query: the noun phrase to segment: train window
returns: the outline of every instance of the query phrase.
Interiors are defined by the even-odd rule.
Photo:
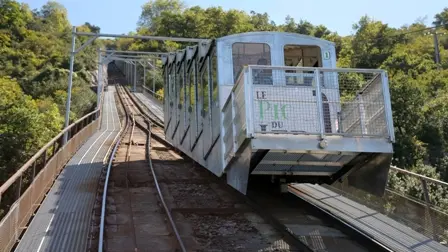
[[[194,60],[193,63],[191,67],[190,68],[189,85],[189,96],[188,98],[190,106],[194,105],[196,100],[195,91],[195,71],[196,63]],[[193,109],[193,108],[194,107],[190,108]]]
[[[177,71],[177,65],[176,67],[176,80],[175,95],[176,93],[175,105],[176,109],[178,108],[178,104],[180,99],[180,92],[182,85],[183,78],[182,71],[182,67],[179,68],[179,71]]]
[[[175,102],[177,98],[177,90],[178,86],[176,85],[179,85],[179,76],[176,72],[176,67],[177,66],[173,65],[173,88],[171,90],[174,103]],[[173,105],[174,107],[174,104]]]
[[[209,90],[210,94],[212,103],[210,104],[211,116],[210,120],[211,120],[210,126],[211,130],[211,137],[209,141],[209,146],[212,146],[213,142],[220,136],[220,111],[219,107],[218,88],[218,70],[217,61],[216,48],[214,48],[210,57],[211,60],[209,62],[211,82],[209,85],[212,85],[212,88]]]
[[[284,62],[285,66],[300,67],[321,67],[321,52],[320,47],[316,46],[298,45],[284,45]],[[286,70],[286,85],[292,85],[311,86],[313,78],[313,72],[305,71],[299,69],[297,70]]]
[[[245,65],[271,65],[271,57],[270,48],[268,44],[262,43],[241,43],[240,42],[232,44],[233,70],[233,75],[235,83]],[[271,84],[272,70],[260,70],[261,75],[254,72],[254,79],[256,75],[262,79],[259,84]]]
[[[184,80],[185,73],[184,72],[184,64],[182,63],[179,74],[180,81],[179,82],[179,103],[182,107],[183,108],[185,107],[184,100],[185,93]]]
[[[184,79],[185,75],[184,70],[184,66],[183,62],[180,66],[179,73],[178,72],[179,80],[179,89],[178,87],[179,93],[179,105],[183,105],[184,99],[184,94],[185,90],[184,85]]]
[[[163,99],[165,103],[169,94],[169,83],[170,79],[169,81],[168,68],[168,64],[164,70],[164,74],[166,86],[164,90],[164,94]]]
[[[169,92],[169,102],[171,108],[173,105],[173,99],[175,99],[175,91],[174,93],[175,87],[175,81],[176,83],[175,74],[175,67],[176,66],[172,65],[169,74],[170,81]],[[170,113],[172,112],[170,108]]]
[[[208,64],[209,58],[206,58],[204,66],[201,72],[201,81],[202,101],[202,116],[205,117],[208,112],[209,108],[209,98],[208,93],[209,87],[208,83],[209,77],[209,68]]]
[[[320,47],[316,46],[296,45],[284,45],[284,60],[285,66],[290,66],[311,67],[321,67],[321,52]]]
[[[165,66],[162,73],[163,76],[162,76],[164,83],[164,93],[167,93],[166,89],[168,89],[168,85],[167,72],[167,67]]]
[[[217,62],[216,47],[213,51],[211,58],[211,64],[212,82],[212,101],[214,105],[215,103],[217,107],[218,105],[218,85],[217,66]]]
[[[191,95],[190,93],[191,89],[191,85],[193,77],[193,73],[192,71],[193,67],[191,67],[189,71],[188,69],[187,76],[185,82],[185,103],[186,107],[185,110],[187,114],[188,109],[190,106],[190,100]]]

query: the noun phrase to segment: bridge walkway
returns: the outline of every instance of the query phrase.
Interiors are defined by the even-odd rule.
[[[155,98],[149,93],[148,92],[138,93],[137,92],[133,94],[141,101],[145,104],[145,105],[159,120],[164,121],[163,108],[161,101],[160,101]]]
[[[88,139],[86,143],[81,147],[67,164],[55,181],[20,241],[15,251],[20,252],[34,252],[55,251],[73,252],[86,251],[89,233],[90,233],[92,212],[97,192],[98,182],[105,159],[120,129],[120,124],[114,96],[115,87],[111,86],[105,93],[101,129]]]

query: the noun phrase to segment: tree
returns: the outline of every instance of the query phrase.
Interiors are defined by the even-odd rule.
[[[24,94],[15,80],[3,76],[0,80],[0,134],[2,138],[7,144],[0,144],[0,180],[5,181],[3,180],[15,172],[15,169],[27,159],[29,154],[35,152],[53,137],[55,132],[59,131],[62,124],[62,118],[56,105],[47,100],[36,102],[29,96]]]
[[[274,22],[272,21],[270,21],[269,16],[266,12],[262,14],[261,13],[257,13],[253,11],[251,11],[250,14],[250,22],[254,29],[258,31],[272,31],[276,29],[276,26]]]
[[[156,32],[161,24],[159,19],[164,12],[173,13],[175,14],[183,11],[185,7],[184,3],[179,0],[152,0],[147,3],[143,5],[142,9],[143,9],[138,22],[138,26],[143,27],[148,27],[151,32]]]
[[[3,181],[21,165],[27,159],[61,130],[65,107],[68,72],[68,49],[70,45],[70,24],[67,18],[67,10],[57,2],[51,1],[46,4],[39,10],[31,11],[27,5],[11,0],[1,0],[0,5],[0,134],[1,138],[0,151],[0,180]],[[74,76],[71,119],[75,120],[95,108],[95,95],[90,88],[92,77],[91,71],[96,70],[96,50],[88,46],[85,51],[79,54],[79,58],[76,62]],[[90,31],[96,27],[86,22],[86,26],[78,27],[82,31]]]
[[[87,26],[92,33],[100,33],[100,29],[101,31],[100,27],[93,25],[88,22],[85,22],[84,26]]]
[[[327,29],[328,28],[322,25],[317,25],[319,26],[314,27],[313,32],[313,36],[320,38],[322,38],[330,35],[331,33],[331,31]]]
[[[27,5],[21,4],[15,1],[11,0],[2,0],[0,3],[0,45],[9,46],[11,41],[14,40],[22,41],[26,35],[26,26],[32,18],[31,13]]]
[[[294,19],[289,14],[285,19],[285,24],[279,27],[281,31],[288,32],[292,32],[290,33],[296,32],[296,27],[297,25]]]
[[[434,25],[439,26],[444,26],[445,29],[448,29],[448,8],[443,8],[445,9],[441,12],[435,15],[435,21],[433,23]]]
[[[35,12],[36,18],[40,19],[41,23],[41,27],[43,31],[58,33],[70,32],[70,24],[69,24],[67,11],[64,6],[54,1],[48,1],[44,6],[40,9],[42,10]]]
[[[296,32],[300,34],[308,35],[312,35],[313,34],[314,26],[309,22],[304,20],[300,20],[297,26]]]
[[[352,48],[353,52],[352,63],[351,62],[352,67],[363,68],[378,68],[392,53],[393,49],[399,38],[394,37],[395,33],[394,29],[389,28],[387,25],[380,22],[371,20],[368,16],[363,16],[358,23],[353,25],[353,29],[357,32],[356,33],[352,41]]]

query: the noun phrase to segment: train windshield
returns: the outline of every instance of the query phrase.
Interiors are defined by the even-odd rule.
[[[244,66],[249,65],[271,65],[271,53],[270,48],[268,44],[260,43],[239,43],[239,42],[232,45],[233,68],[234,82],[236,82]],[[268,77],[268,75],[272,76],[272,70],[268,70],[269,73],[264,73],[263,77]]]
[[[321,67],[321,49],[317,46],[295,45],[284,45],[284,60],[285,66],[290,66],[311,67]]]
[[[298,67],[322,67],[321,58],[321,52],[320,47],[316,46],[300,45],[284,45],[284,62],[285,66]],[[312,86],[313,73],[309,71],[304,71],[299,69],[297,70],[286,70],[286,85]]]

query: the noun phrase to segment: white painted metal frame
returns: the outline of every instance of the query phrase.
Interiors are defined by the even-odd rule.
[[[388,80],[386,72],[384,70],[376,69],[360,69],[338,68],[322,68],[300,67],[271,66],[270,66],[250,65],[246,66],[250,72],[241,72],[251,77],[253,69],[261,69],[280,70],[284,72],[286,70],[294,70],[307,71],[314,72],[314,78],[317,82],[316,85],[316,89],[320,89],[320,85],[318,85],[320,78],[316,78],[322,73],[324,74],[327,73],[376,73],[381,75],[381,82],[382,88],[383,101],[385,108],[386,119],[387,129],[389,137],[390,142],[394,142],[395,138],[390,97]],[[319,108],[317,108],[322,116],[322,100],[317,96]],[[250,80],[246,80],[246,85],[253,87],[254,86],[252,81],[250,77]],[[320,128],[323,129],[323,117],[319,115],[320,119]],[[321,129],[320,135],[324,138],[325,133]],[[254,132],[253,128],[248,130],[248,132]],[[253,111],[250,111],[249,115],[253,116]],[[254,98],[249,96],[245,99],[252,99]],[[336,135],[333,132],[332,135]]]
[[[64,128],[68,127],[69,123],[69,119],[71,102],[71,96],[73,76],[73,72],[74,62],[76,54],[92,43],[94,40],[100,37],[128,38],[140,39],[149,40],[168,41],[185,42],[200,42],[209,41],[208,39],[190,38],[173,37],[153,36],[122,35],[112,34],[93,33],[83,32],[77,32],[75,25],[72,28],[72,36],[71,43],[70,60],[69,75],[67,95],[66,108]],[[76,36],[86,36],[91,37],[77,49],[76,48]],[[66,132],[64,135],[63,142],[65,145],[68,136]]]

